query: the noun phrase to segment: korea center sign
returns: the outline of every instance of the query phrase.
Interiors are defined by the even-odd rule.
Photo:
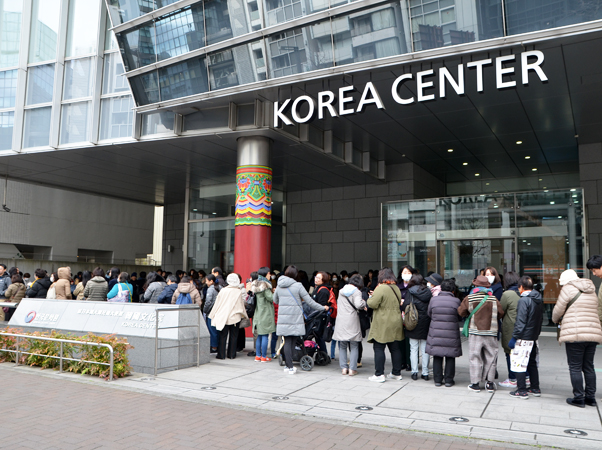
[[[351,104],[355,102],[352,92],[359,91],[354,85],[341,87],[338,91],[338,95],[329,90],[318,92],[316,99],[308,95],[299,96],[294,101],[290,99],[274,102],[274,127],[279,127],[281,123],[288,125],[307,123],[317,118],[321,121],[325,116],[336,117],[364,112],[365,107],[372,105],[379,109],[385,109],[381,95],[371,81],[363,87],[361,96],[355,108]],[[435,100],[437,92],[440,99],[446,97],[448,85],[458,95],[464,95],[467,86],[464,63],[456,66],[455,77],[449,68],[441,67],[436,71],[432,69],[411,73],[405,73],[394,80],[388,93],[395,102],[402,105]],[[496,86],[498,90],[517,86],[517,81],[508,79],[508,77],[520,73],[522,85],[529,85],[529,73],[534,72],[542,83],[549,80],[543,70],[544,52],[535,50],[509,55],[473,61],[466,64],[467,73],[475,73],[469,82],[478,92],[484,92],[484,67],[493,66],[495,70]],[[401,97],[400,88],[406,83],[415,85],[416,97]],[[438,81],[438,93],[435,87],[435,81]],[[517,66],[505,66],[517,62]]]

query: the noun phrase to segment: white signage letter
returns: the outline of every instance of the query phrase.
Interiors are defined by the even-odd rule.
[[[436,99],[435,98],[434,94],[424,95],[423,90],[424,88],[433,87],[433,81],[425,82],[423,81],[423,77],[432,75],[435,73],[431,68],[430,70],[422,71],[417,73],[417,90],[418,102],[432,100]]]
[[[310,96],[304,95],[295,99],[291,108],[292,118],[298,123],[305,123],[309,121],[313,115],[315,108],[315,104],[313,99]],[[309,106],[309,111],[305,117],[300,117],[298,113],[298,106],[301,101],[306,101]]]
[[[496,85],[497,89],[499,89],[516,86],[516,81],[503,82],[503,75],[509,75],[514,73],[514,67],[504,68],[502,64],[507,61],[515,61],[515,55],[506,55],[508,56],[496,57]]]
[[[385,109],[379,94],[374,86],[372,82],[368,82],[365,87],[358,105],[356,112],[360,113],[365,105],[371,104],[375,104],[378,109]],[[369,93],[372,98],[367,98]]]
[[[468,63],[467,64],[467,68],[476,67],[477,71],[477,91],[482,93],[483,89],[483,65],[487,65],[492,63],[492,59],[487,59],[483,60],[480,60]]]
[[[439,71],[439,84],[440,98],[445,98],[446,94],[445,80],[447,79],[451,86],[458,95],[463,95],[465,91],[464,84],[464,68],[463,64],[458,64],[458,81],[456,82],[452,75],[446,67],[442,67]]]
[[[544,61],[544,56],[543,52],[536,50],[532,51],[528,51],[521,54],[522,80],[522,84],[527,85],[529,80],[528,73],[529,69],[535,71],[539,77],[541,81],[547,81],[548,79],[540,66]],[[528,63],[528,56],[534,56],[538,59],[533,63]]]
[[[356,89],[352,86],[346,86],[348,87],[343,87],[339,89],[339,113],[341,116],[354,113],[354,109],[345,109],[345,103],[353,102],[353,97],[345,97],[344,94],[352,91]]]
[[[408,99],[404,99],[399,96],[399,85],[406,80],[413,79],[413,74],[409,73],[399,76],[395,81],[392,86],[392,96],[395,101],[400,104],[410,104],[415,101],[414,96]]]
[[[324,91],[318,93],[318,119],[323,119],[323,108],[326,107],[330,113],[331,117],[338,117],[335,109],[332,105],[335,97],[333,91]],[[325,100],[325,98],[326,97],[329,99]]]
[[[279,125],[279,118],[283,123],[287,125],[293,125],[293,124],[283,113],[283,111],[286,107],[290,101],[290,99],[286,99],[280,108],[277,106],[279,106],[279,102],[274,102],[274,126],[276,129]]]

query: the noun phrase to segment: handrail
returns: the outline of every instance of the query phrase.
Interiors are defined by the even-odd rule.
[[[54,338],[13,333],[0,332],[0,335],[16,337],[16,350],[4,349],[0,349],[2,351],[12,353],[16,353],[16,366],[19,366],[19,358],[20,354],[24,354],[56,359],[60,359],[59,372],[63,373],[63,360],[73,361],[77,361],[94,364],[108,365],[110,370],[109,381],[113,381],[114,356],[114,352],[113,348],[110,344],[93,342]],[[71,358],[63,357],[63,343],[73,344],[77,344],[108,348],[110,352],[110,362],[108,363]],[[47,341],[60,342],[60,356],[46,355],[22,351],[19,350],[19,339],[21,338],[42,340]]]
[[[158,356],[159,350],[177,348],[189,346],[194,346],[194,344],[186,344],[159,348],[158,344],[159,340],[159,330],[187,328],[198,328],[197,341],[197,367],[200,367],[200,347],[202,312],[199,305],[180,305],[175,308],[157,308],[155,311],[155,351],[154,372],[154,376],[157,376],[158,370]],[[167,327],[159,328],[159,312],[167,312],[180,311],[183,310],[198,310],[198,325],[180,325],[173,327]],[[175,367],[179,368],[179,364]]]
[[[15,308],[17,308],[19,304],[19,302],[0,302],[0,307]]]

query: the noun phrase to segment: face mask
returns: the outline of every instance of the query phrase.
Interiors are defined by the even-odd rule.
[[[427,282],[427,286],[428,288],[432,288],[433,287],[431,283],[429,282]]]
[[[333,277],[333,281],[337,281],[337,277]]]
[[[486,276],[486,277],[491,285],[492,283],[493,285],[495,278],[495,276],[489,275],[491,276]]]
[[[52,275],[50,278],[51,283],[52,282],[54,282],[54,278]]]
[[[348,281],[348,277],[344,277],[344,281]]]
[[[277,276],[273,275],[271,277],[272,280],[276,279],[276,277]]]
[[[409,282],[411,280],[412,274],[402,274],[402,280],[406,282]]]

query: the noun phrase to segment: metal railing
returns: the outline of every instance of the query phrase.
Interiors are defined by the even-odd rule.
[[[0,351],[16,354],[16,366],[20,365],[19,364],[20,355],[27,355],[40,356],[46,358],[59,359],[59,372],[63,373],[63,361],[76,361],[93,364],[105,365],[109,366],[109,381],[113,381],[114,355],[113,347],[109,344],[65,339],[61,339],[39,336],[35,336],[23,334],[10,333],[0,332],[0,335],[7,336],[16,337],[16,350],[4,349],[0,349]],[[110,363],[85,360],[80,358],[71,358],[63,356],[63,343],[71,344],[75,344],[109,348],[110,355]],[[59,356],[47,355],[36,353],[28,352],[20,350],[20,338],[32,339],[45,341],[60,342],[60,351]]]
[[[201,332],[202,312],[200,306],[196,305],[192,305],[190,306],[180,306],[177,308],[159,308],[155,310],[155,351],[154,372],[154,376],[157,376],[158,368],[158,362],[159,350],[176,349],[184,347],[197,347],[197,359],[196,366],[200,367],[200,344]],[[177,329],[181,329],[184,328],[197,328],[197,344],[181,344],[165,347],[159,347],[159,330]],[[198,323],[195,325],[180,325],[176,326],[159,328],[160,312],[170,312],[181,311],[183,310],[198,310]],[[174,366],[161,367],[161,369],[177,369],[181,368],[179,363]],[[192,362],[191,366],[195,364]]]

